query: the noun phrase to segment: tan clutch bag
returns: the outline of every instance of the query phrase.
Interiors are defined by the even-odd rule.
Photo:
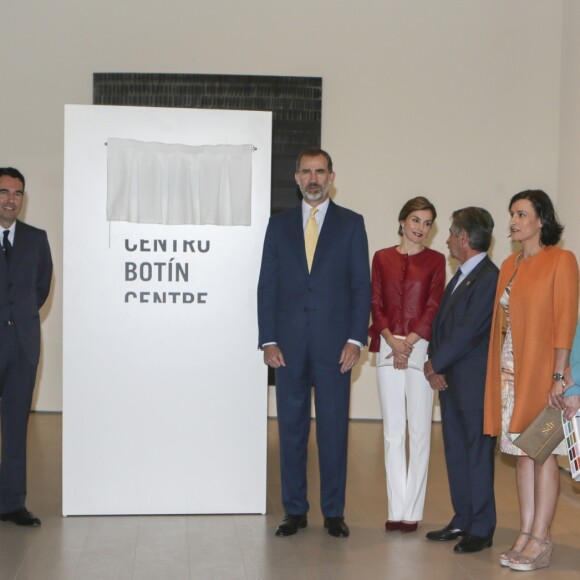
[[[562,424],[562,412],[547,405],[517,439],[515,439],[514,444],[521,449],[531,458],[539,464],[543,464],[564,438],[564,434]]]

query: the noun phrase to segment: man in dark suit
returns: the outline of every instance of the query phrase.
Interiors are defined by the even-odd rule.
[[[0,168],[0,221],[3,251],[0,260],[0,416],[2,434],[0,465],[0,521],[9,521],[21,526],[39,526],[41,521],[25,508],[26,488],[26,442],[28,421],[40,352],[40,329],[39,310],[48,297],[52,274],[52,263],[46,232],[16,220],[23,204],[25,181],[23,175],[15,168]]]
[[[450,255],[461,263],[461,267],[448,285],[434,321],[428,360],[425,364],[425,375],[434,390],[439,390],[445,455],[452,503],[455,515],[445,528],[427,533],[427,539],[438,541],[461,539],[454,547],[454,551],[460,553],[477,552],[491,545],[496,523],[494,491],[494,457],[495,439],[483,434],[483,404],[489,337],[498,273],[497,267],[491,262],[486,253],[490,246],[494,222],[489,212],[482,208],[468,207],[454,212],[447,242]]]
[[[321,507],[327,532],[334,537],[347,537],[350,531],[344,520],[350,380],[351,370],[360,358],[360,350],[366,342],[370,307],[370,278],[367,237],[362,216],[335,204],[327,196],[335,177],[330,156],[322,149],[306,149],[298,157],[295,178],[304,198],[299,206],[271,218],[266,233],[258,289],[259,346],[264,350],[264,362],[276,370],[276,390],[281,462],[282,500],[286,515],[276,530],[276,536],[290,536],[307,525],[308,510],[306,473],[307,449],[311,419],[310,412],[312,385],[314,390],[321,487]]]

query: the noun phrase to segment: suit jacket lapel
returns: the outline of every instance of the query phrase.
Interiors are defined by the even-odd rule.
[[[26,251],[26,231],[22,228],[21,224],[18,220],[16,223],[15,232],[14,243],[11,254],[10,260],[10,264],[9,269],[14,273],[19,264],[21,264]]]
[[[489,261],[489,258],[486,256],[468,275],[459,285],[453,293],[451,288],[447,287],[440,307],[442,316],[444,316],[449,309],[454,305],[469,288],[476,278],[479,273]]]
[[[445,310],[448,302],[452,294],[452,289],[456,286],[457,280],[457,271],[451,279],[445,288],[444,293],[437,312],[435,321],[441,313]]]
[[[332,200],[330,200],[328,209],[324,221],[323,226],[320,232],[317,244],[312,267],[312,272],[315,271],[318,261],[322,259],[327,250],[332,246],[332,242],[338,227],[336,212],[336,206]]]
[[[0,247],[0,280],[7,286],[6,282],[7,282],[8,269],[6,260],[2,250]]]
[[[20,222],[17,219],[15,226],[14,242],[11,249],[9,265],[3,258],[2,262],[2,271],[7,273],[9,269],[13,274],[21,261],[24,254],[26,243],[26,233],[23,229]]]
[[[304,231],[302,213],[302,206],[301,202],[292,212],[287,233],[288,237],[287,241],[291,250],[295,255],[300,267],[308,273],[304,237]]]

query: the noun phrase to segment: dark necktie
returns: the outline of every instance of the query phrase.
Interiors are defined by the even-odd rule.
[[[12,246],[9,240],[9,235],[10,231],[8,230],[4,230],[3,233],[3,250],[5,258],[7,262],[9,261],[11,252]]]
[[[452,294],[454,292],[457,286],[459,279],[460,278],[462,274],[461,267],[459,267],[455,274],[452,278],[449,284],[450,289]]]

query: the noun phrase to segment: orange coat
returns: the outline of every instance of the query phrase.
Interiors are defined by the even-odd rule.
[[[516,433],[522,432],[547,404],[547,396],[552,386],[555,356],[554,348],[571,349],[578,317],[579,274],[577,261],[573,253],[554,246],[548,246],[532,257],[520,261],[518,271],[511,288],[509,308],[513,343],[515,404],[509,431]],[[504,260],[501,267],[496,293],[488,358],[484,410],[484,433],[494,436],[501,434],[501,354],[505,316],[499,301],[515,270],[517,253]]]

